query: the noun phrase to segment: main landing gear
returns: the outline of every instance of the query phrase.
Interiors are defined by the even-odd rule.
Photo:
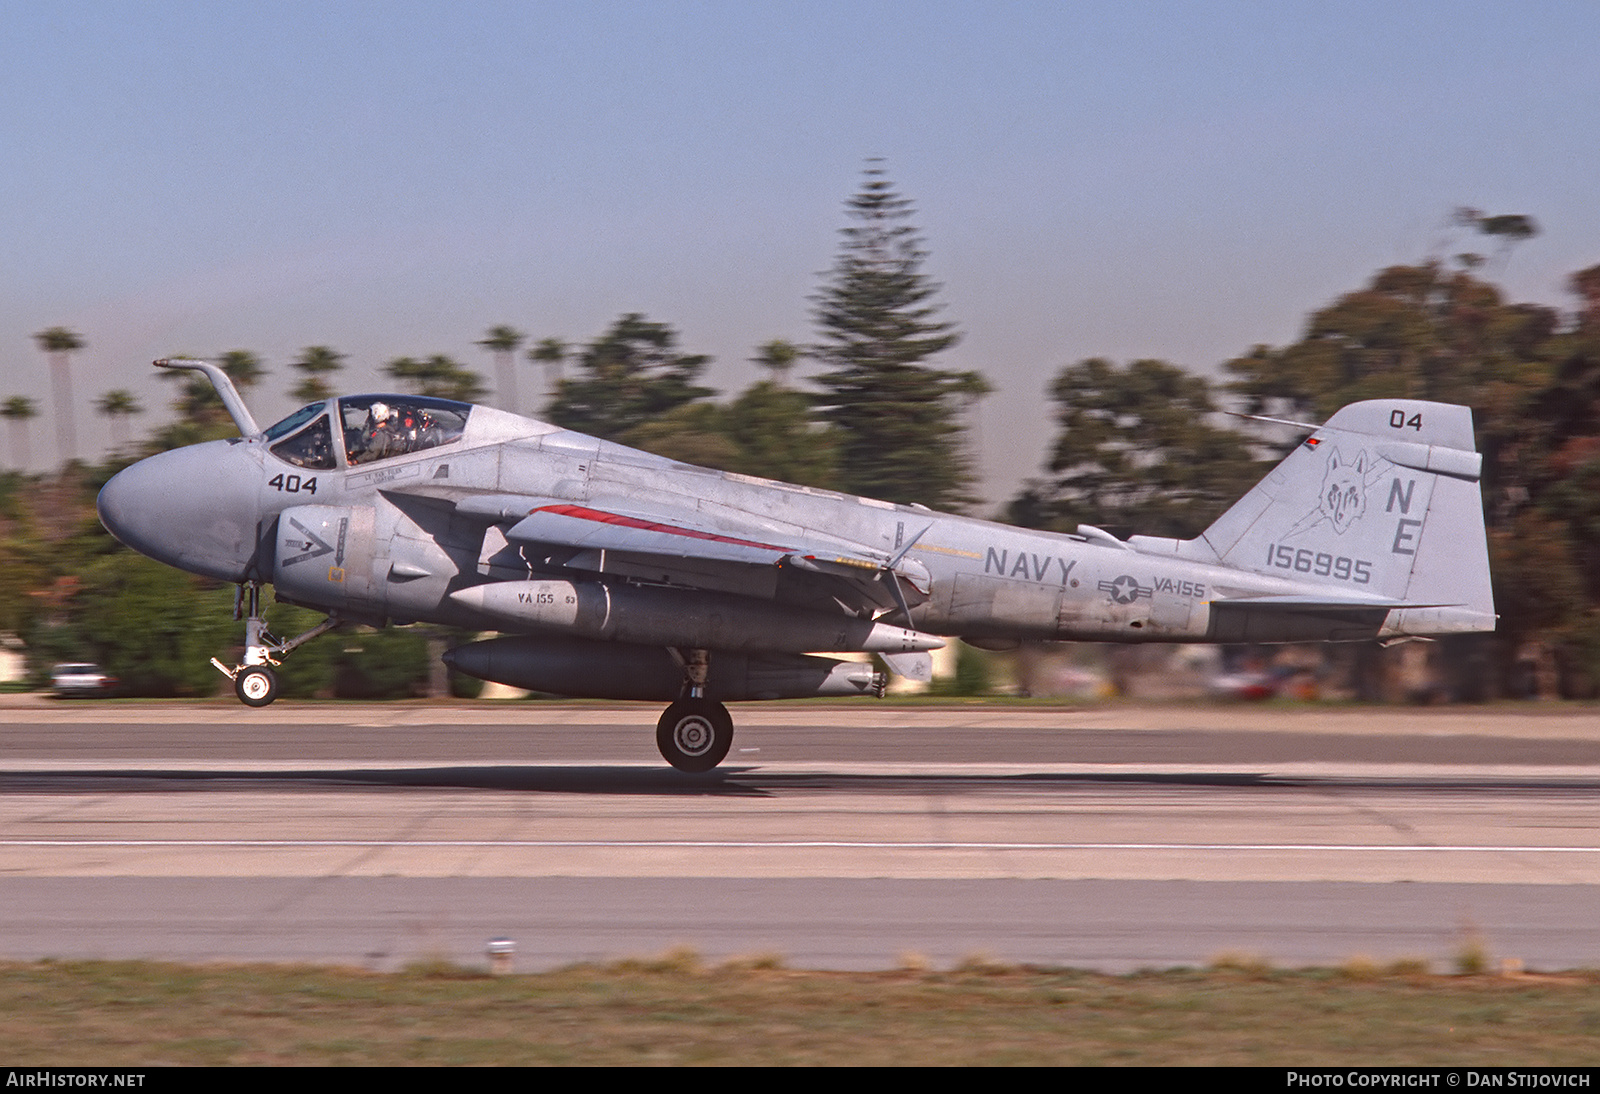
[[[268,631],[260,609],[260,582],[249,582],[238,587],[235,603],[235,619],[246,619],[244,661],[231,667],[212,657],[210,663],[231,680],[237,697],[245,704],[252,707],[265,707],[277,698],[278,680],[271,666],[278,666],[282,660],[273,654],[285,655],[304,643],[340,625],[341,621],[331,615],[320,624],[299,636],[286,640],[278,639]]]
[[[711,770],[725,758],[731,747],[733,728],[731,715],[723,704],[711,700],[689,698],[678,700],[668,707],[658,722],[657,741],[661,754],[673,767],[686,772],[698,773]]]
[[[733,722],[728,710],[722,703],[704,697],[709,665],[708,650],[698,649],[683,652],[673,651],[683,668],[685,676],[684,696],[668,707],[657,723],[657,744],[662,755],[674,768],[691,773],[702,773],[716,767],[730,751],[733,735]]]

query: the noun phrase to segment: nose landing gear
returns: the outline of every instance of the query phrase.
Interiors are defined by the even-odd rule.
[[[287,640],[278,639],[268,631],[260,606],[260,582],[250,582],[239,586],[235,604],[235,618],[246,618],[244,661],[231,667],[213,656],[210,663],[231,680],[237,697],[245,704],[252,707],[263,707],[276,700],[278,689],[277,678],[271,667],[281,664],[281,659],[273,654],[285,655],[306,642],[340,625],[342,621],[331,615],[321,623],[304,633]]]
[[[237,672],[234,678],[234,686],[237,697],[248,706],[263,707],[269,704],[276,698],[278,687],[276,675],[271,669],[263,666],[251,666]]]

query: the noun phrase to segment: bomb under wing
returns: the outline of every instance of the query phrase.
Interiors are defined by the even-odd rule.
[[[450,600],[519,629],[553,630],[585,638],[649,645],[743,651],[807,652],[812,651],[904,653],[942,648],[942,638],[869,619],[782,606],[743,597],[667,587],[545,579],[481,584],[450,593]]]

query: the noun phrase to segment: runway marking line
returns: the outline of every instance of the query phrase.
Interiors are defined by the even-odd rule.
[[[1600,846],[1487,845],[1283,844],[1087,843],[1007,843],[947,841],[759,841],[625,840],[266,840],[0,839],[0,847],[21,848],[44,847],[297,848],[518,848],[547,849],[584,848],[739,849],[885,849],[924,850],[1114,851],[1339,852],[1575,853],[1600,855]]]

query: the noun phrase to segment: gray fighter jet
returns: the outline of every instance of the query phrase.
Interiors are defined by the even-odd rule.
[[[704,772],[727,756],[734,731],[725,701],[882,693],[886,678],[869,664],[817,655],[873,652],[895,673],[926,680],[944,635],[994,650],[1028,639],[1234,643],[1379,640],[1491,630],[1495,625],[1471,411],[1461,406],[1395,398],[1350,404],[1321,426],[1294,423],[1308,435],[1270,474],[1197,538],[1115,537],[1089,525],[1058,535],[686,465],[487,407],[401,394],[349,396],[311,404],[262,431],[221,369],[204,361],[156,361],[208,375],[243,435],[154,455],[115,475],[98,497],[101,521],[124,544],[166,564],[238,586],[246,638],[242,664],[215,663],[247,705],[264,706],[276,697],[275,665],[296,646],[341,623],[438,623],[502,633],[448,652],[455,669],[489,680],[566,696],[669,702],[656,735],[661,753],[675,768]],[[261,613],[260,588],[270,582],[278,599],[328,613],[321,626],[289,640],[273,637]]]

